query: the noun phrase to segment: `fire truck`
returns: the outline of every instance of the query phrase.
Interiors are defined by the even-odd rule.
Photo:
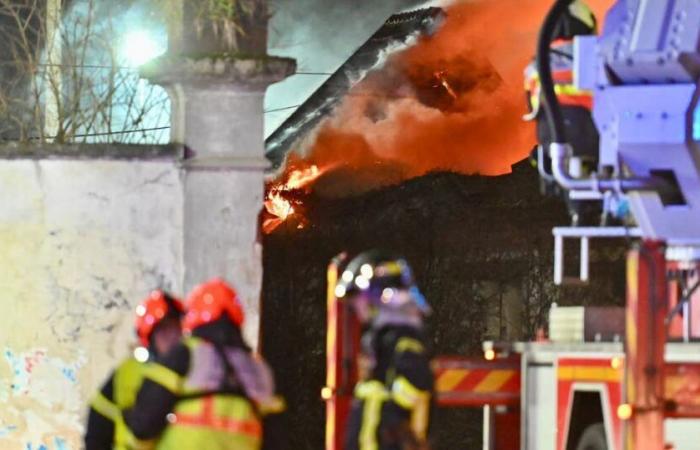
[[[484,412],[484,450],[685,450],[700,449],[700,277],[700,114],[698,110],[700,67],[700,0],[617,0],[611,7],[601,36],[577,36],[574,41],[574,81],[577,88],[594,92],[593,118],[600,135],[598,168],[585,176],[574,169],[581,166],[566,139],[564,120],[556,95],[550,65],[550,45],[557,22],[573,0],[557,0],[545,18],[538,41],[537,63],[542,89],[542,103],[554,141],[546,150],[552,163],[548,174],[572,200],[599,201],[604,212],[619,213],[621,204],[628,208],[631,226],[563,227],[553,229],[555,251],[554,280],[558,285],[569,280],[564,274],[564,240],[580,241],[578,282],[588,281],[589,241],[598,238],[631,237],[635,243],[627,255],[627,292],[625,308],[551,307],[547,339],[510,343],[485,342],[482,358],[439,357],[434,360],[437,405],[447,407],[481,407]],[[355,375],[352,361],[357,335],[348,306],[333,296],[338,261],[329,268],[327,360],[327,384],[323,393],[327,403],[326,450],[342,450],[342,435]]]

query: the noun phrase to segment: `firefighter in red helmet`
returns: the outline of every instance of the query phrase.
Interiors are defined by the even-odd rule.
[[[416,450],[428,448],[428,432],[434,382],[425,338],[423,334],[423,321],[430,308],[415,284],[411,269],[404,258],[382,251],[374,250],[362,253],[349,262],[335,288],[336,297],[348,300],[364,329],[359,365],[360,377],[354,391],[355,398],[349,417],[346,432],[346,450]]]
[[[133,406],[138,391],[142,383],[144,370],[148,361],[166,353],[178,343],[181,337],[180,319],[184,311],[181,301],[164,291],[155,290],[136,307],[135,330],[141,346],[136,348],[132,356],[123,361],[111,375],[91,402],[85,439],[85,450],[128,450],[149,448],[149,443],[136,440],[123,421],[121,410]]]
[[[267,364],[258,356],[254,355],[242,336],[241,329],[244,319],[244,313],[236,293],[225,281],[217,278],[197,286],[187,298],[183,327],[187,336],[170,353],[149,367],[134,407],[124,412],[125,421],[136,437],[146,440],[157,439],[156,449],[256,450],[261,448],[263,436],[263,418],[268,414],[280,412],[284,407],[282,400],[275,395],[273,376]]]

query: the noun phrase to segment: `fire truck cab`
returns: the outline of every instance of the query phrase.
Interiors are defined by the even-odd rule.
[[[624,334],[624,308],[557,307],[553,306],[549,318],[550,334],[547,340],[531,342],[504,343],[484,342],[484,359],[439,357],[434,362],[438,403],[442,407],[484,407],[483,450],[521,449],[556,450],[622,450],[625,423],[633,412],[625,400],[625,351],[622,341]],[[697,399],[700,381],[700,343],[669,342],[666,346],[666,398],[680,398],[679,390],[683,389],[685,398]],[[676,449],[700,450],[700,440],[697,435],[700,423],[697,419],[670,417],[664,423],[666,441]]]

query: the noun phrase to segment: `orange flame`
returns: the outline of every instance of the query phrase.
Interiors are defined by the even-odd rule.
[[[457,100],[458,96],[455,91],[450,85],[446,77],[447,70],[441,70],[434,73],[434,74],[437,79],[442,87],[444,87],[447,92],[453,99]]]
[[[301,141],[296,151],[307,163],[325,167],[340,162],[346,169],[342,175],[324,184],[323,188],[346,193],[367,190],[439,170],[448,170],[466,174],[501,175],[510,172],[512,164],[525,158],[536,141],[533,124],[521,121],[527,109],[522,88],[523,70],[533,56],[539,29],[552,0],[455,0],[446,9],[447,19],[434,34],[420,38],[416,45],[389,56],[382,70],[371,72],[356,85],[331,116],[326,118],[313,135]],[[600,15],[613,0],[586,0]],[[298,160],[287,165],[287,174],[298,166]]]
[[[301,189],[310,190],[309,186],[325,172],[342,165],[345,169],[331,180],[324,180],[323,189],[344,193],[364,191],[438,170],[448,170],[466,174],[497,175],[509,173],[512,164],[526,157],[535,141],[534,127],[520,119],[526,110],[522,88],[523,70],[533,57],[538,31],[552,0],[455,0],[447,10],[447,20],[433,35],[421,37],[416,45],[390,56],[382,70],[370,72],[367,77],[355,86],[331,116],[327,117],[310,138],[302,140],[296,153],[290,154],[280,178],[269,185],[266,204],[270,232],[290,217],[302,218],[300,205],[284,192]],[[613,0],[587,0],[602,20],[602,13]],[[509,15],[506,11],[519,11]]]
[[[267,234],[271,233],[275,229],[293,215],[298,213],[291,201],[283,195],[286,192],[305,189],[331,167],[321,169],[316,165],[310,165],[307,167],[294,169],[287,174],[286,180],[277,182],[268,187],[268,191],[264,202],[264,206],[269,216],[263,223],[263,232]],[[298,228],[302,228],[304,224],[300,223]]]
[[[289,175],[286,182],[284,184],[287,189],[300,189],[316,180],[322,173],[317,165],[312,165],[304,169],[297,169],[292,171]]]
[[[269,192],[264,202],[265,209],[270,217],[266,218],[263,222],[262,229],[265,234],[269,234],[286,220],[291,215],[295,213],[295,210],[291,202],[283,197],[279,191],[274,190]]]
[[[279,191],[271,191],[268,195],[264,203],[266,211],[283,221],[287,219],[291,215],[295,213],[295,210],[290,201],[289,201],[282,196]]]

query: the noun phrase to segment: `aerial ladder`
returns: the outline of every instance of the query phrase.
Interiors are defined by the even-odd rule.
[[[557,0],[547,14],[538,39],[537,61],[542,87],[542,103],[554,141],[546,150],[552,162],[549,174],[572,199],[598,200],[604,210],[627,204],[633,226],[599,227],[556,227],[554,277],[556,284],[565,283],[563,239],[580,239],[579,282],[588,280],[588,246],[591,239],[624,236],[637,239],[627,255],[627,296],[624,311],[602,310],[554,308],[550,311],[549,341],[510,343],[484,342],[484,358],[437,357],[434,364],[438,405],[484,407],[484,450],[625,450],[700,449],[700,405],[700,129],[700,89],[700,0],[618,0],[610,7],[601,36],[579,36],[574,39],[574,78],[577,88],[594,92],[593,118],[600,135],[598,170],[582,177],[569,170],[577,164],[566,138],[562,113],[555,94],[550,66],[550,46],[556,23],[573,0]],[[350,310],[329,291],[328,314],[328,380],[322,396],[327,400],[327,450],[342,450],[342,433],[356,376],[355,358],[357,334]],[[580,339],[570,340],[571,331],[561,324],[577,322]],[[341,260],[335,260],[329,270],[329,286]]]

